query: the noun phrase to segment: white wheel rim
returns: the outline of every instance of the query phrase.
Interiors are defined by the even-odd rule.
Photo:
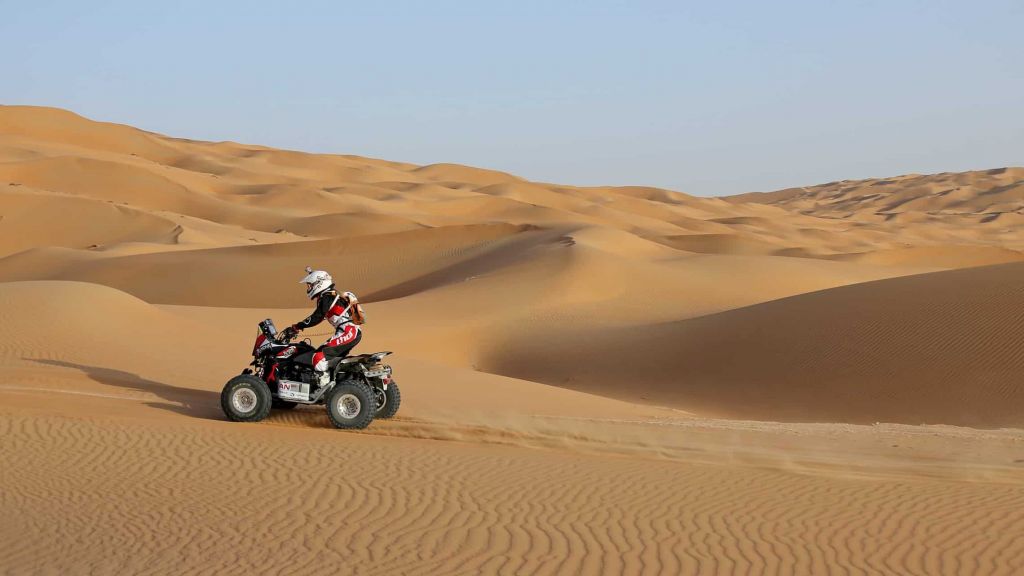
[[[358,397],[350,393],[340,394],[336,401],[336,405],[337,411],[342,418],[347,419],[355,418],[361,412],[361,402]]]
[[[255,410],[258,400],[256,393],[251,388],[239,388],[232,394],[232,404],[236,411],[243,413],[249,413]]]
[[[383,410],[387,403],[387,394],[383,390],[375,390],[375,396],[378,404],[377,411]]]

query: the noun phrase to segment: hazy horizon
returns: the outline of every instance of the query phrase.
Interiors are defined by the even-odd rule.
[[[980,169],[1022,164],[1024,75],[1019,65],[1024,49],[1014,29],[1024,11],[1020,3],[866,2],[840,7],[798,2],[689,7],[670,2],[561,4],[529,2],[506,5],[394,2],[363,6],[322,2],[293,7],[227,2],[208,6],[190,1],[161,7],[115,2],[83,4],[55,2],[44,5],[5,5],[0,41],[11,55],[0,67],[6,80],[0,94],[3,103],[62,107],[95,120],[121,123],[178,137],[234,141],[307,151],[359,155],[420,164],[450,162],[506,171],[533,180],[583,185],[650,185],[701,195],[720,195],[869,177]]]

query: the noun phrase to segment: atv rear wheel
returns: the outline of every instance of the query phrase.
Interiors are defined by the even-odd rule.
[[[221,393],[221,407],[228,419],[237,422],[257,422],[266,418],[270,411],[272,402],[270,390],[264,382],[256,376],[243,374],[233,378],[226,383]]]
[[[367,427],[374,418],[376,403],[376,398],[368,385],[354,380],[347,380],[338,383],[328,394],[326,402],[327,413],[332,423],[336,428],[347,429],[362,429]]]
[[[388,385],[386,390],[377,387],[373,387],[378,406],[377,407],[375,418],[391,418],[396,414],[400,406],[401,400],[401,395],[400,390],[396,382],[393,379]]]

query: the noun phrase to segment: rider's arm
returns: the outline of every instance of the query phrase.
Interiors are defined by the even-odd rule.
[[[293,328],[300,331],[317,325],[323,321],[333,298],[327,298],[326,295],[321,295],[313,312],[305,319],[293,325]]]

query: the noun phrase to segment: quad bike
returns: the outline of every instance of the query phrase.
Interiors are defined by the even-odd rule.
[[[252,353],[254,359],[246,369],[226,383],[221,393],[221,406],[228,419],[237,422],[255,422],[265,419],[272,408],[287,410],[302,404],[324,404],[331,423],[338,428],[363,429],[375,418],[390,418],[397,413],[401,399],[399,387],[392,378],[392,367],[381,364],[381,360],[392,352],[382,352],[345,357],[328,358],[329,383],[319,387],[312,366],[312,359],[316,349],[306,340],[293,343],[286,333],[278,333],[271,319],[261,321]]]

